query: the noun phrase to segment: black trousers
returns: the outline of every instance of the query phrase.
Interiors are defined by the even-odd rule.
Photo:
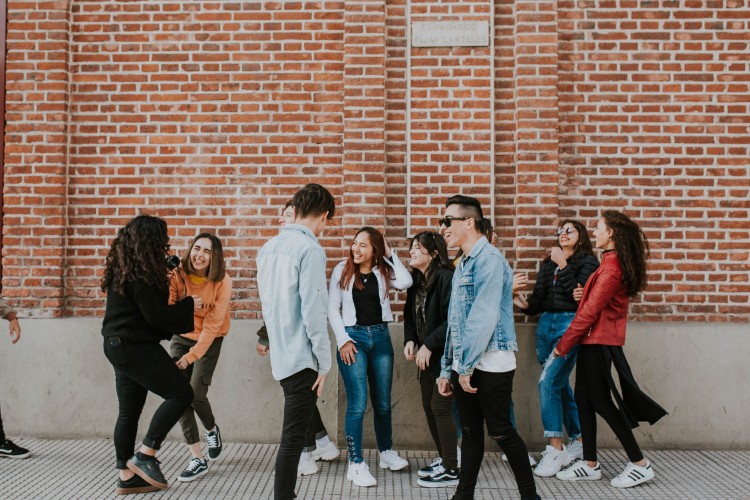
[[[419,378],[423,409],[427,420],[428,426],[439,456],[443,459],[443,464],[447,469],[458,469],[456,446],[457,442],[457,432],[456,423],[452,415],[453,396],[446,397],[439,394],[436,378],[430,371],[420,371]]]
[[[611,388],[609,381],[611,374],[611,358],[605,358],[610,361],[605,363],[605,359],[601,354],[601,349],[605,346],[597,345],[579,344],[576,376],[575,397],[578,409],[583,445],[583,459],[590,461],[597,461],[597,446],[596,442],[597,430],[596,414],[600,414],[613,431],[624,448],[629,460],[634,463],[643,459],[643,455],[635,438],[629,422],[613,402]]]
[[[313,416],[316,408],[317,394],[312,388],[318,376],[318,372],[308,368],[279,381],[284,393],[284,415],[281,439],[275,465],[274,498],[278,500],[289,500],[295,498],[294,490],[296,485],[297,469],[303,448],[315,445],[315,433],[313,429]]]
[[[135,449],[138,422],[149,391],[165,399],[153,416],[143,442],[145,446],[158,450],[167,434],[190,405],[193,398],[193,391],[188,381],[182,374],[166,351],[158,342],[148,343],[127,343],[111,337],[104,339],[104,353],[114,368],[116,389],[119,405],[119,410],[114,432],[114,442],[118,469],[125,469],[127,460],[132,457]]]
[[[463,434],[461,447],[462,463],[459,478],[459,483],[455,495],[456,500],[473,500],[478,476],[484,453],[484,427],[485,423],[490,435],[504,451],[514,475],[522,499],[536,499],[536,491],[534,479],[528,459],[528,451],[524,442],[511,423],[510,416],[511,399],[514,371],[499,373],[493,373],[475,370],[471,378],[471,386],[478,390],[475,394],[463,391],[458,381],[458,374],[453,370],[451,380],[456,399]]]
[[[5,433],[4,432],[1,412],[0,415],[0,443],[4,443],[6,439]]]

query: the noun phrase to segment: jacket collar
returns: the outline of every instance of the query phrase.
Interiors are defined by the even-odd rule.
[[[305,226],[297,224],[288,224],[283,227],[281,232],[293,231],[302,233],[311,238],[314,242],[319,243],[318,239],[310,229]]]

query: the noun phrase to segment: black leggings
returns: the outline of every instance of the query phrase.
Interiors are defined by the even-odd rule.
[[[162,346],[158,343],[127,343],[111,337],[104,339],[104,353],[114,368],[116,389],[119,405],[118,417],[114,432],[114,442],[118,469],[125,469],[127,460],[134,454],[138,422],[149,391],[165,399],[154,414],[143,442],[145,446],[158,450],[167,434],[191,404],[193,397],[193,391],[188,380],[184,376]]]
[[[589,461],[597,461],[597,447],[596,443],[597,427],[596,414],[601,415],[613,431],[623,446],[628,457],[631,462],[638,462],[644,458],[630,426],[625,417],[613,402],[609,381],[611,369],[611,361],[605,362],[601,351],[603,346],[594,344],[590,345],[583,344],[579,346],[577,364],[575,394],[581,428],[581,434],[583,445],[583,459]]]

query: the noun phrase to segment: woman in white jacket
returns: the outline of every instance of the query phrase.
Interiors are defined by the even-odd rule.
[[[374,416],[374,426],[380,457],[380,468],[398,470],[408,467],[408,462],[392,450],[391,393],[394,354],[387,323],[393,320],[388,294],[389,288],[406,289],[412,285],[411,275],[387,244],[379,231],[371,227],[362,227],[355,236],[348,259],[338,264],[333,270],[329,287],[329,321],[336,337],[338,349],[338,365],[344,381],[347,397],[345,429],[349,460],[347,478],[358,486],[374,486],[376,482],[362,456],[362,432],[369,383]]]

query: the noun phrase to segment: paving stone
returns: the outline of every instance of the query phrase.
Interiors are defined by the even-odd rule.
[[[652,462],[657,476],[654,481],[626,490],[614,489],[608,482],[623,469],[627,459],[621,450],[601,450],[600,455],[603,477],[601,481],[567,483],[553,478],[536,478],[538,492],[544,498],[593,500],[610,499],[748,499],[750,493],[750,451],[730,451],[648,450],[647,455]],[[13,438],[17,443],[33,451],[32,457],[25,460],[0,459],[0,499],[87,499],[124,498],[114,494],[116,475],[114,468],[114,450],[111,440],[50,440]],[[175,480],[188,463],[189,455],[184,443],[168,442],[159,453],[163,471],[171,484],[169,490],[140,497],[151,499],[244,499],[261,500],[273,498],[273,469],[277,445],[226,443],[220,460],[210,463],[209,473],[192,483],[181,483]],[[410,469],[394,472],[378,468],[378,453],[374,450],[364,450],[364,456],[378,482],[376,487],[359,489],[346,480],[346,458],[343,452],[338,460],[319,463],[319,474],[299,478],[297,483],[298,499],[343,500],[355,499],[444,500],[454,492],[452,488],[422,488],[417,485],[416,470],[432,461],[433,454],[426,451],[401,451],[411,464]],[[476,500],[518,499],[511,470],[495,451],[486,454],[479,478]]]

